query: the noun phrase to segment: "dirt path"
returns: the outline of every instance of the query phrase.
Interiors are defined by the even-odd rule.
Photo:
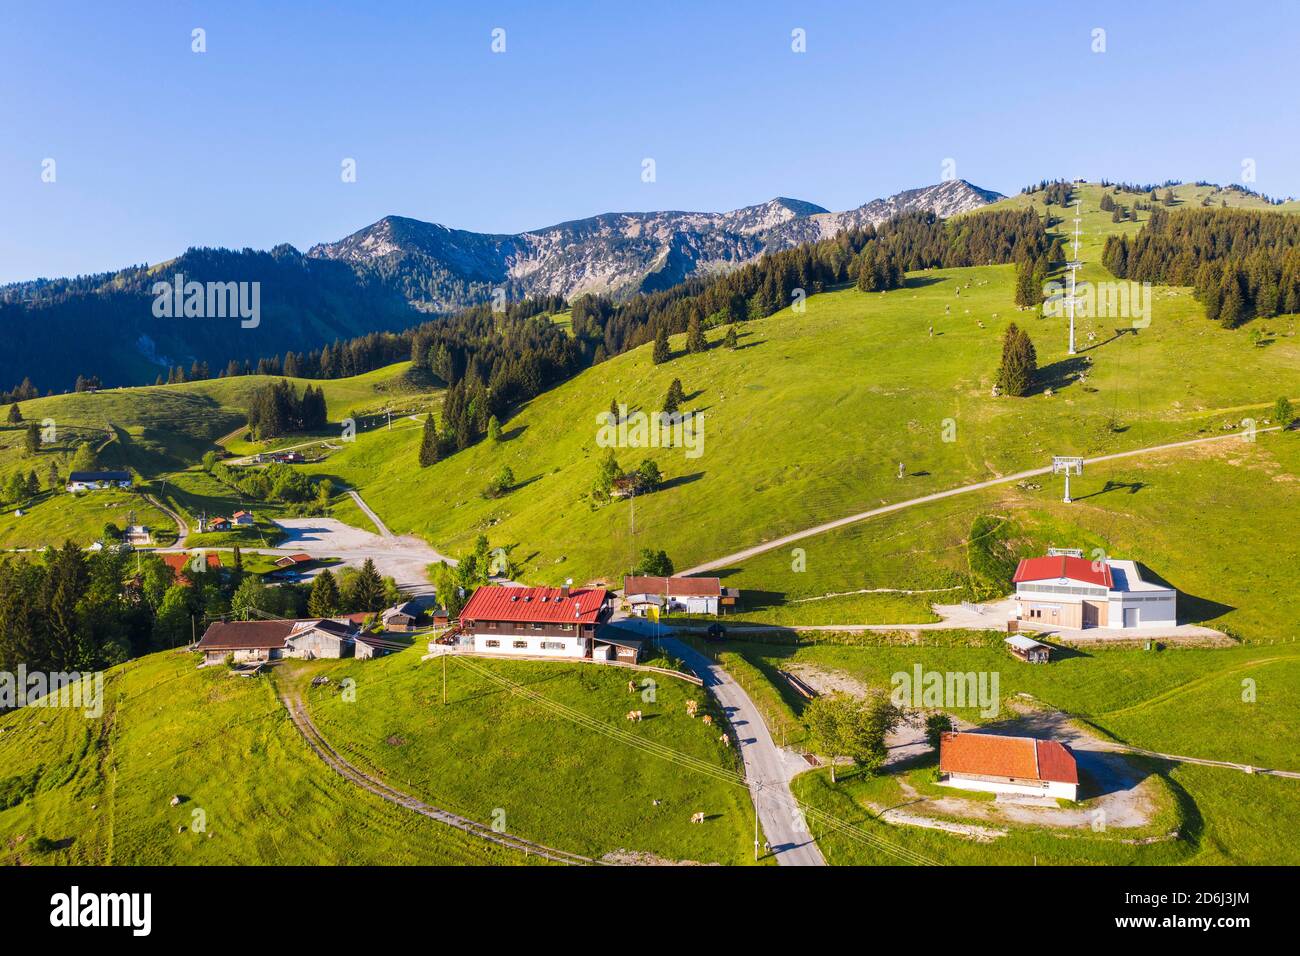
[[[679,572],[680,575],[693,575],[728,567],[763,553],[781,548],[789,544],[869,519],[919,505],[1051,473],[1051,466],[1018,472],[1013,474],[950,489],[864,511],[789,534]],[[1085,464],[1091,465],[1131,457],[1146,457],[1173,450],[1230,440],[1242,441],[1238,432],[1176,442],[1104,455],[1086,459]],[[1280,425],[1256,429],[1256,433],[1280,430]]]
[[[496,832],[491,827],[425,803],[360,770],[341,756],[319,732],[307,712],[298,691],[282,689],[277,681],[276,688],[277,696],[288,712],[292,721],[312,751],[334,771],[355,785],[387,801],[458,829],[471,835],[506,848],[566,865],[600,865],[600,861],[544,846],[504,832]]]

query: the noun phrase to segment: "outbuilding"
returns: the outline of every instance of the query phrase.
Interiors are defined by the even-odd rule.
[[[1067,746],[1058,742],[1024,737],[964,732],[947,732],[942,734],[940,744],[940,784],[963,789],[985,791],[1009,795],[1054,797],[1073,801],[1077,799],[1079,780],[1075,758]]]

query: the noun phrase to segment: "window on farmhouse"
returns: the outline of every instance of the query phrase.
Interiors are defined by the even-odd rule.
[[[532,630],[541,630],[543,626],[542,624],[537,622],[533,622],[530,626]]]
[[[500,644],[499,640],[488,640],[485,645],[490,648],[499,648]]]
[[[565,646],[564,642],[554,641],[543,641],[541,644],[542,649],[549,650],[563,650]]]
[[[516,649],[526,649],[528,646],[528,642],[525,640],[514,640],[512,646]]]

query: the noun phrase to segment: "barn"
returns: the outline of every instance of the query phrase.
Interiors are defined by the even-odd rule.
[[[1031,738],[967,732],[945,732],[940,741],[940,784],[964,789],[986,791],[1011,795],[1056,797],[1073,801],[1077,799],[1079,780],[1075,758],[1068,747],[1058,742]]]

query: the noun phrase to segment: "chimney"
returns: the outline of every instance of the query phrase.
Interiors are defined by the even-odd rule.
[[[570,597],[571,591],[572,579],[567,579],[561,589],[561,597],[566,598]]]

